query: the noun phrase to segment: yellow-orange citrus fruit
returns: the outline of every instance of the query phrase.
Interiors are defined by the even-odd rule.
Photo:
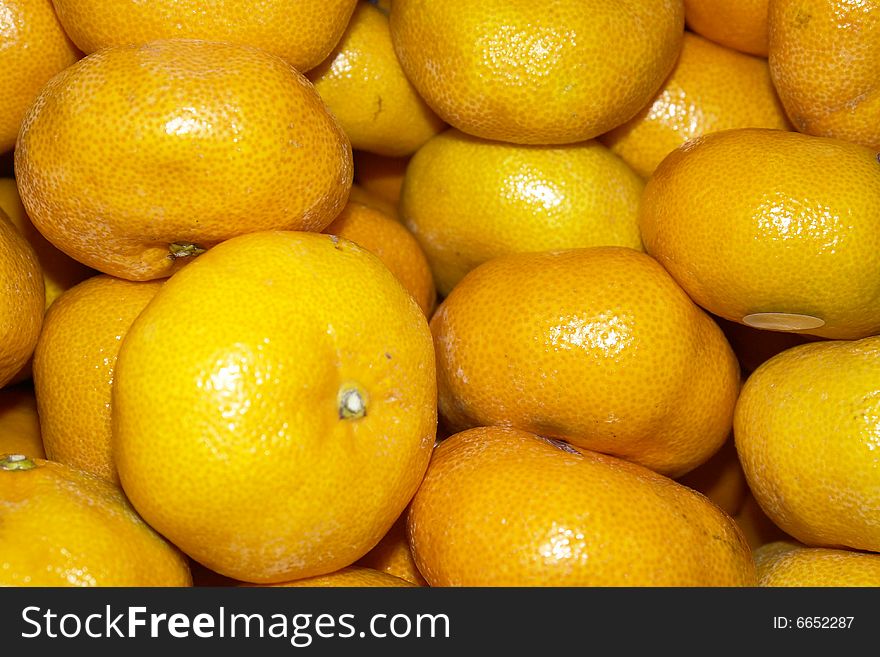
[[[877,453],[880,422],[880,391],[876,388],[880,370],[880,336],[854,341],[825,341],[793,347],[764,363],[747,379],[735,409],[735,442],[750,488],[760,506],[781,529],[805,544],[826,547],[843,547],[880,552],[880,517],[876,512],[880,499],[880,471]]]
[[[467,275],[437,309],[431,321],[437,359],[440,414],[451,431],[484,425],[511,426],[633,461],[676,478],[706,461],[728,437],[740,381],[736,358],[717,325],[696,306],[656,261],[641,252],[621,247],[598,247],[548,252],[515,254],[490,260]]]
[[[342,210],[353,175],[349,141],[307,80],[278,57],[250,47],[191,40],[171,40],[101,50],[77,62],[47,84],[25,118],[14,160],[20,194],[31,220],[50,242],[74,258],[105,273],[137,281],[167,277],[203,250],[235,235],[269,229],[321,230]]]
[[[368,3],[362,2],[357,6],[347,29],[337,46],[327,59],[309,73],[309,78],[350,139],[353,148],[396,157],[409,155],[445,126],[443,121],[431,110],[414,89],[402,70],[392,45],[387,14]]]
[[[758,577],[758,585],[764,587],[880,587],[880,554],[867,553],[848,550],[804,547],[795,543],[780,542],[769,544],[758,549],[754,555]]]
[[[28,108],[37,96],[40,88],[56,74],[74,63],[81,56],[65,33],[58,21],[51,0],[0,0],[0,87],[3,93],[3,108],[0,112],[0,153],[11,150],[15,144],[21,122]]]
[[[746,53],[763,57],[768,56],[768,5],[771,0],[684,0],[686,25],[693,31],[721,45]]]
[[[358,566],[348,566],[335,572],[281,583],[261,585],[271,587],[412,587],[417,585],[393,575],[370,568]],[[260,585],[245,585],[249,586],[262,586]]]
[[[162,281],[138,282],[128,281],[105,275],[98,275],[80,283],[63,294],[47,311],[33,360],[33,378],[42,425],[43,442],[49,458],[119,483],[111,452],[111,392],[117,355],[122,341],[130,325],[161,287]]]
[[[354,150],[353,154],[354,170],[354,181],[366,190],[378,196],[395,205],[399,202],[404,177],[410,157],[388,157],[365,151]]]
[[[419,244],[410,232],[400,223],[379,210],[366,204],[348,201],[341,214],[322,232],[345,238],[354,242],[376,255],[397,278],[418,304],[426,316],[430,317],[436,302],[436,293],[431,271],[426,258]]]
[[[822,340],[822,338],[805,334],[759,329],[721,318],[715,317],[716,321],[722,329],[737,357],[744,375],[749,375],[763,363],[779,353],[797,345]]]
[[[524,0],[470,0],[454,3],[425,0],[403,0],[396,2],[390,16],[392,41],[404,72],[431,108],[446,122],[466,133],[484,138],[524,144],[558,144],[587,140],[629,120],[653,97],[672,68],[679,51],[684,25],[683,0],[643,0],[639,2],[556,0],[551,5]]]
[[[246,235],[225,241],[170,278],[129,328],[119,353],[113,388],[113,454],[124,489],[143,518],[185,552],[214,571],[244,581],[271,583],[329,573],[353,563],[378,543],[410,501],[426,469],[436,432],[436,377],[430,332],[423,312],[378,257],[344,238],[314,233],[278,231]]]
[[[730,437],[713,456],[700,466],[678,479],[679,483],[683,484],[703,494],[728,514],[734,516],[741,508],[748,493],[748,486],[737,455],[734,441]]]
[[[790,536],[769,519],[755,499],[749,491],[740,509],[734,517],[734,519],[742,531],[752,551],[770,543],[780,541],[793,540]]]
[[[190,586],[191,578],[185,557],[144,522],[132,508],[119,488],[102,479],[62,464],[18,455],[0,455],[0,585],[56,587],[61,586]]]
[[[751,586],[756,582],[750,550],[733,520],[703,496],[655,472],[620,459],[558,443],[519,430],[481,427],[454,435],[437,446],[422,485],[413,500],[408,517],[408,529],[417,565],[431,586]]]
[[[875,150],[880,149],[880,15],[880,0],[769,0],[769,64],[775,86],[793,124],[801,132],[855,142]]]
[[[37,257],[33,249],[0,208],[0,388],[10,382],[27,363],[35,347],[40,331],[43,317],[45,298],[43,278]]]
[[[433,138],[412,157],[406,172],[400,202],[401,218],[416,237],[428,257],[439,293],[445,297],[465,274],[484,261],[508,253],[606,245],[642,248],[636,217],[644,183],[633,170],[596,140],[564,146],[523,146],[479,139],[451,129]]]
[[[33,248],[39,262],[44,279],[45,295],[46,308],[63,292],[96,272],[69,257],[49,243],[30,221],[19,196],[15,180],[11,178],[0,178],[0,210],[5,211],[8,217],[16,227],[25,237]]]
[[[152,0],[146,3],[139,0],[52,0],[65,30],[83,51],[90,53],[105,47],[147,43],[159,39],[186,38],[235,43],[257,47],[285,59],[299,71],[306,71],[320,63],[330,52],[344,31],[358,0],[262,0],[258,2],[242,2],[238,0],[214,0],[208,5],[197,0]]]
[[[875,152],[853,143],[770,129],[739,129],[717,132],[692,140],[666,157],[646,184],[641,203],[639,222],[646,250],[657,258],[696,302],[716,315],[757,328],[802,332],[824,337],[852,339],[880,333],[880,163]]]
[[[406,532],[406,512],[404,512],[375,547],[357,561],[356,565],[374,569],[402,579],[418,586],[426,586],[427,584],[416,566]]]
[[[15,453],[25,455],[32,458],[46,458],[41,436],[40,423],[34,391],[30,386],[16,386],[6,388],[0,391],[0,454]]]
[[[630,121],[602,136],[601,141],[619,155],[640,175],[648,178],[665,156],[690,139],[719,130],[754,127],[789,129],[790,125],[774,89],[766,60],[735,51],[690,33],[685,33],[680,55],[675,67],[654,100]]]
[[[351,187],[348,201],[363,204],[378,210],[397,221],[401,220],[396,204],[378,195],[372,191],[369,191],[357,184],[353,184]]]

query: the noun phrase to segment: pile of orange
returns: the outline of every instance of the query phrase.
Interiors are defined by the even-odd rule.
[[[0,586],[880,586],[880,0],[661,0],[534,3],[526,0],[328,0],[221,2],[205,13],[171,0],[0,0],[0,86],[7,91],[0,124]]]

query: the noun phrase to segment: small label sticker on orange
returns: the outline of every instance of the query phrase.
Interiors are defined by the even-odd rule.
[[[754,328],[779,331],[793,331],[817,329],[825,325],[825,321],[817,317],[804,314],[773,312],[763,312],[746,315],[742,318],[742,322],[746,325]]]

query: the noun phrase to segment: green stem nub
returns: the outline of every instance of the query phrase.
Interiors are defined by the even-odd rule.
[[[358,386],[349,384],[340,388],[338,395],[338,410],[339,418],[345,420],[358,419],[366,416],[367,408],[366,395],[362,389]]]
[[[171,258],[176,260],[182,258],[194,257],[204,253],[206,249],[192,243],[177,242],[169,244],[169,253]]]
[[[9,471],[23,471],[35,468],[37,465],[34,461],[22,454],[8,454],[0,458],[0,470]]]

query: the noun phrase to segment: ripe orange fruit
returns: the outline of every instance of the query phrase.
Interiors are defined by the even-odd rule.
[[[880,1],[826,0],[822,2],[799,0],[771,0],[769,7],[769,64],[775,86],[793,124],[801,132],[856,142],[874,150],[880,150]]]
[[[408,529],[417,565],[431,586],[753,586],[756,579],[750,552],[735,522],[703,496],[663,476],[638,465],[512,429],[482,427],[460,433],[445,440],[435,450],[427,474],[412,503],[408,518]]]
[[[400,220],[399,214],[396,204],[391,202],[371,191],[368,191],[357,184],[353,184],[350,190],[348,201],[362,204],[378,210],[387,216],[392,218],[396,221]]]
[[[636,172],[645,177],[649,177],[665,156],[690,139],[712,132],[726,129],[756,127],[787,129],[791,127],[774,89],[766,60],[735,51],[691,33],[685,33],[680,55],[675,67],[652,102],[629,121],[601,137],[601,141],[624,159]]]
[[[28,108],[36,97],[41,87],[57,73],[76,62],[81,55],[72,44],[59,23],[51,0],[0,0],[0,38],[2,42],[0,49],[0,87],[3,91],[3,109],[0,113],[0,153],[10,150],[15,144],[21,122]]]
[[[33,249],[10,221],[4,211],[0,209],[0,303],[0,389],[10,382],[27,363],[36,345],[42,323],[45,299],[44,283],[39,263]]]
[[[678,479],[678,482],[702,493],[729,515],[734,516],[741,508],[748,493],[748,486],[740,464],[733,439],[726,440],[719,450],[703,464]]]
[[[794,540],[780,528],[768,518],[755,499],[753,495],[749,492],[734,519],[742,531],[750,547],[753,551],[762,546],[778,541]]]
[[[431,271],[424,253],[413,235],[400,223],[379,210],[364,204],[349,201],[341,213],[323,232],[345,238],[354,242],[376,255],[395,276],[418,304],[427,317],[430,317],[436,303],[436,294]]]
[[[642,248],[636,218],[644,182],[621,160],[596,140],[565,146],[522,146],[479,139],[453,129],[434,137],[412,157],[405,176],[400,203],[402,219],[422,246],[433,271],[438,291],[445,297],[467,272],[493,257],[516,252],[608,245]]]
[[[258,2],[241,2],[237,0],[214,1],[208,6],[194,0],[152,0],[146,3],[135,0],[52,0],[65,30],[83,51],[90,53],[105,47],[147,43],[158,39],[187,38],[227,42],[257,47],[285,59],[299,71],[306,71],[320,63],[331,51],[341,36],[357,3],[353,0],[264,0]]]
[[[415,563],[406,532],[406,510],[398,519],[376,546],[365,555],[357,561],[356,565],[374,569],[402,579],[418,586],[428,586],[426,582],[419,571]]]
[[[11,178],[0,178],[0,210],[5,211],[9,219],[25,237],[32,247],[38,260],[44,279],[46,309],[63,292],[77,283],[94,274],[94,271],[64,254],[47,241],[31,222],[27,215],[18,193],[15,180]]]
[[[40,425],[35,396],[32,388],[28,386],[15,386],[0,390],[0,454],[22,454],[32,458],[45,458],[45,454],[41,436]]]
[[[437,359],[440,414],[451,431],[484,425],[512,426],[634,461],[675,478],[700,465],[718,450],[729,434],[740,376],[735,357],[717,325],[694,304],[655,260],[635,250],[617,247],[596,247],[552,252],[513,254],[488,261],[467,275],[437,309],[431,321]]]
[[[578,0],[558,0],[550,5],[523,0],[487,0],[452,3],[423,0],[402,0],[395,2],[390,21],[393,44],[404,72],[431,108],[448,123],[462,131],[483,138],[526,144],[561,144],[588,140],[632,118],[656,93],[673,66],[680,47],[684,25],[683,0],[645,0],[635,3],[599,0],[586,4]]]
[[[778,542],[763,546],[754,553],[760,587],[880,587],[880,554],[875,554],[845,550],[807,547],[791,542]]]
[[[62,586],[188,586],[192,583],[185,557],[147,525],[135,512],[119,489],[105,480],[56,462],[16,455],[0,455],[0,552],[3,566],[0,570],[0,585],[53,587]]]
[[[852,143],[777,130],[741,129],[714,133],[692,140],[665,158],[646,185],[640,208],[639,224],[647,252],[656,257],[698,304],[716,315],[757,328],[801,332],[824,337],[850,339],[880,333],[880,165],[875,152]]]
[[[850,548],[880,552],[880,517],[876,512],[880,487],[880,470],[877,466],[877,428],[880,421],[880,391],[876,388],[880,370],[880,336],[854,341],[824,341],[794,347],[765,362],[747,379],[735,409],[735,436],[737,448],[752,494],[771,520],[790,535],[807,545]]]
[[[684,0],[686,25],[694,32],[722,45],[742,52],[763,57],[768,56],[768,5],[771,0]]]
[[[129,326],[161,287],[162,281],[136,282],[100,275],[86,280],[63,294],[46,312],[41,333],[34,353],[33,378],[42,424],[43,440],[48,458],[119,483],[111,452],[111,393],[117,354]]]
[[[344,238],[313,233],[263,232],[229,239],[171,277],[130,327],[118,355],[112,398],[114,457],[125,492],[147,521],[189,555],[218,573],[244,581],[271,583],[329,573],[353,563],[379,542],[410,500],[427,466],[436,431],[436,376],[429,326],[418,305],[377,257]]]
[[[399,202],[403,180],[410,157],[388,157],[364,151],[355,150],[353,154],[354,170],[354,181],[368,191],[395,205]]]
[[[384,155],[398,157],[410,154],[445,126],[421,98],[403,73],[392,45],[387,14],[368,3],[362,2],[357,6],[346,31],[330,56],[309,73],[309,78],[347,134],[353,147]]]
[[[387,573],[369,568],[357,566],[349,566],[339,570],[325,575],[321,575],[280,583],[264,585],[244,585],[247,586],[290,587],[414,587],[413,583]]]
[[[105,49],[81,60],[48,83],[24,121],[15,161],[19,190],[30,218],[49,241],[72,257],[103,272],[132,280],[149,280],[168,276],[203,250],[234,235],[268,229],[322,230],[342,209],[353,176],[348,140],[307,80],[279,58],[249,47],[187,39]]]

